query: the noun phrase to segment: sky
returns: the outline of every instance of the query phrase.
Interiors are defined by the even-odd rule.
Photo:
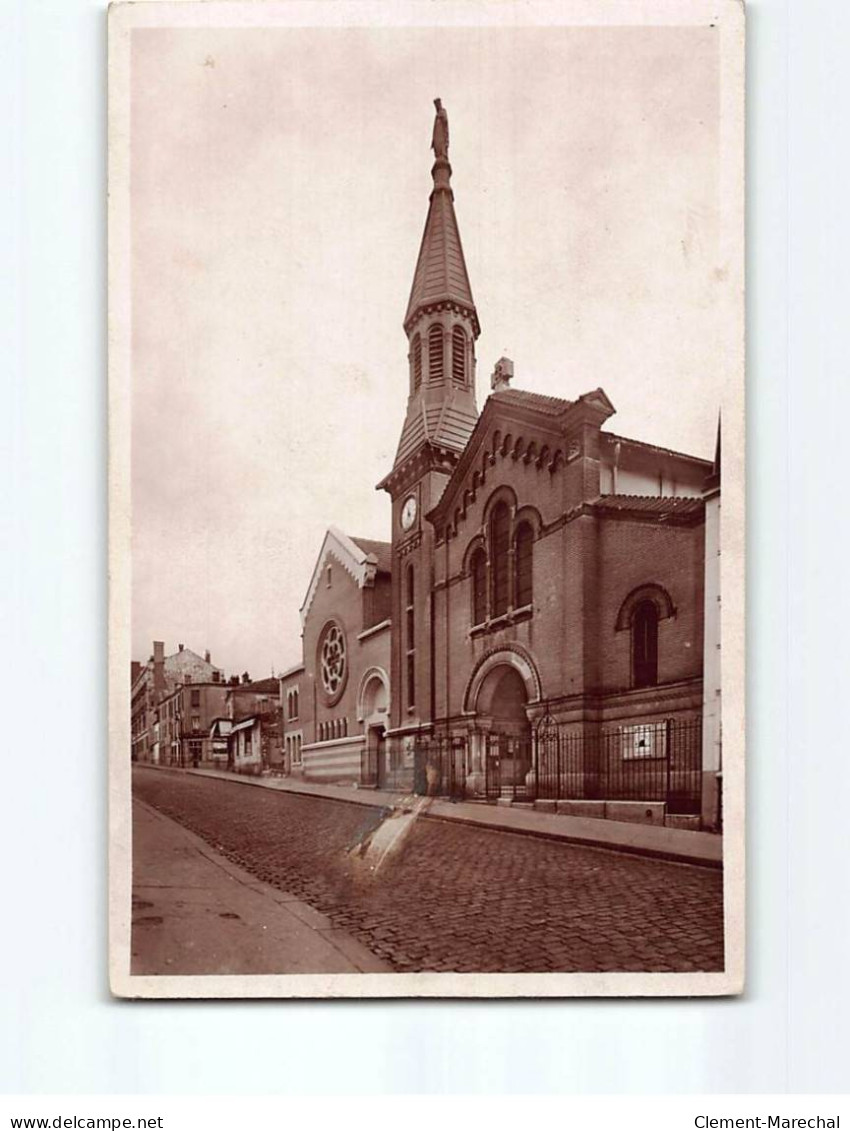
[[[455,207],[482,332],[477,344],[479,408],[486,397],[494,364],[502,354],[514,360],[514,387],[570,398],[602,386],[617,410],[607,430],[707,457],[714,453],[727,264],[720,260],[718,46],[713,28],[135,28],[131,37],[132,438],[132,657],[147,660],[154,639],[211,653],[218,667],[262,678],[300,661],[300,609],[328,524],[354,535],[389,540],[389,497],[374,486],[390,469],[403,422],[408,388],[407,343],[402,326],[431,187],[433,99],[441,96],[449,116]]]

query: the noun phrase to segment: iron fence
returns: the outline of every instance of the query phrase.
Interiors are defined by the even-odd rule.
[[[421,795],[434,796],[445,796],[459,800],[468,796],[467,781],[469,762],[469,751],[466,739],[441,736],[418,739],[414,748],[414,792]]]
[[[458,737],[436,736],[418,739],[414,754],[414,789],[417,794],[457,798],[482,797],[493,803],[503,799],[529,802],[536,799],[585,800],[618,800],[664,802],[670,814],[699,814],[701,805],[702,719],[666,720],[581,730],[548,717],[542,720],[530,736],[489,732]]]
[[[698,814],[701,801],[702,730],[701,718],[631,724],[582,733],[545,719],[536,730],[535,793],[538,798],[653,801],[664,802],[669,813]]]

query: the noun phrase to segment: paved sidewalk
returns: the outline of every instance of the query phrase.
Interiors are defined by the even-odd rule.
[[[206,842],[137,798],[134,802],[133,837],[134,864],[132,938],[132,973],[137,975],[220,974],[295,974],[385,972],[391,968],[345,931],[333,927],[331,920],[299,899],[261,881],[210,848]]]
[[[289,778],[256,777],[215,770],[197,769],[186,770],[170,767],[155,767],[145,764],[145,768],[159,769],[167,772],[211,777],[251,786],[313,796],[376,808],[410,810],[416,803],[420,816],[432,819],[465,823],[480,828],[488,828],[571,843],[622,851],[661,859],[722,868],[722,837],[718,834],[611,820],[545,813],[521,806],[496,806],[473,802],[455,802],[439,798],[422,798],[400,792],[315,783]]]

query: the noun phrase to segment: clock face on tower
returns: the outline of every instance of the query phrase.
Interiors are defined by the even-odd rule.
[[[406,532],[410,530],[415,521],[417,512],[417,503],[414,495],[409,495],[403,503],[400,516],[402,529]]]

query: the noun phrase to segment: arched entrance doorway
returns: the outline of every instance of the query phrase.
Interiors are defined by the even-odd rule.
[[[359,721],[363,724],[364,744],[361,759],[361,784],[381,788],[394,783],[394,767],[387,764],[386,728],[389,706],[388,680],[383,669],[375,667],[365,672],[359,688],[357,712]]]
[[[526,778],[532,766],[531,729],[526,710],[528,691],[522,676],[515,666],[505,663],[494,666],[485,676],[481,683],[476,700],[477,729],[483,734],[485,791],[490,799],[502,796],[517,797],[525,794]]]

